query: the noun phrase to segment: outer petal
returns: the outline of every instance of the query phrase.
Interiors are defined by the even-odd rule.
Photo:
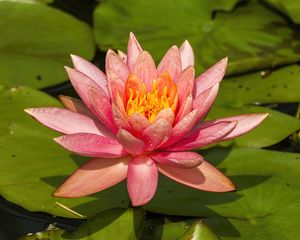
[[[127,50],[127,64],[130,71],[131,72],[133,72],[135,66],[136,60],[137,62],[138,57],[142,51],[142,48],[136,38],[132,32],[131,31],[129,38]]]
[[[127,79],[129,75],[129,71],[127,66],[120,56],[113,51],[109,49],[107,52],[106,57],[106,71],[109,69],[113,70],[120,79],[125,82]],[[107,73],[107,77],[109,77],[108,75]]]
[[[144,130],[143,135],[142,137],[146,144],[146,146],[145,150],[147,151],[151,151],[157,148],[169,138],[172,132],[172,128],[169,122],[163,119],[160,120],[154,123]]]
[[[98,121],[98,120],[94,114],[89,110],[81,100],[67,96],[60,95],[59,98],[62,103],[65,107],[66,108],[74,112],[76,112],[87,116],[93,119]]]
[[[117,129],[114,123],[112,115],[112,106],[110,100],[105,94],[104,92],[100,90],[93,87],[89,87],[88,90],[88,95],[90,99],[91,105],[92,103],[91,109],[102,123],[109,129],[114,133],[116,133]]]
[[[140,206],[145,204],[149,202],[153,197],[156,191],[158,180],[158,173],[156,165],[152,159],[144,155],[140,155],[133,158],[129,165],[127,179],[127,187],[130,198],[133,206]]]
[[[201,164],[203,160],[202,156],[195,152],[152,152],[149,156],[154,160],[159,163],[176,167],[183,168],[190,168],[195,167]]]
[[[195,59],[193,50],[190,44],[186,39],[183,44],[181,46],[179,50],[180,51],[181,61],[182,68],[183,70],[189,66],[194,66],[194,59]]]
[[[172,80],[176,79],[179,75],[181,71],[181,63],[179,50],[177,46],[172,46],[167,52],[159,64],[157,70],[159,75],[163,72],[168,72]]]
[[[190,66],[183,71],[177,80],[177,83],[176,81],[178,91],[179,105],[180,107],[183,103],[184,105],[185,100],[190,93],[192,93],[192,92],[194,85],[194,81],[195,71],[193,66]]]
[[[195,82],[194,95],[196,97],[203,92],[217,83],[220,83],[224,76],[226,71],[228,59],[228,57],[224,58],[208,69],[197,78],[196,78]]]
[[[235,138],[244,134],[250,131],[258,126],[269,114],[270,113],[264,113],[260,114],[247,114],[236,116],[222,118],[202,123],[202,127],[204,127],[213,123],[218,123],[224,121],[237,121],[237,125],[232,132],[222,138],[221,141],[229,140]]]
[[[107,135],[107,130],[90,118],[84,115],[77,113],[71,111],[63,108],[43,107],[45,108],[35,108],[25,109],[25,111],[33,117],[44,125],[54,130],[65,134],[82,133],[92,133],[104,136]]]
[[[136,155],[140,154],[144,152],[145,143],[141,140],[132,135],[132,134],[124,129],[120,129],[117,136],[118,140],[123,146],[126,150],[128,152],[134,155]]]
[[[193,100],[193,109],[197,109],[198,110],[198,114],[197,121],[198,121],[204,118],[207,114],[211,108],[217,96],[219,88],[219,84],[217,83],[212,87],[199,94],[197,98]]]
[[[127,55],[123,52],[120,50],[116,51],[118,52],[118,54],[126,64],[127,61]]]
[[[128,166],[129,158],[106,159],[104,158],[97,158],[90,160],[84,164],[71,175],[53,194],[54,196],[59,197],[80,197],[92,194],[101,191],[114,185],[126,179]]]
[[[198,167],[185,169],[157,163],[157,165],[159,172],[172,179],[178,182],[187,186],[201,190],[215,192],[226,192],[235,190],[234,184],[222,173],[217,169],[204,160]]]
[[[178,141],[182,138],[188,133],[189,133],[194,126],[196,122],[198,114],[198,110],[194,110],[187,115],[179,122],[174,126],[172,131],[172,135],[166,143],[161,146],[161,148],[164,148],[173,144]]]
[[[147,51],[143,51],[139,56],[136,62],[136,64],[133,72],[137,77],[141,79],[141,81],[145,83],[147,91],[149,91],[151,88],[153,80],[157,78],[157,72],[154,61],[151,56]]]
[[[71,58],[75,69],[85,74],[86,75],[101,87],[106,94],[108,95],[107,82],[105,74],[95,65],[81,57],[75,55],[71,55]]]
[[[225,121],[220,122],[202,125],[199,125],[199,127],[194,129],[191,133],[191,134],[166,149],[170,151],[177,151],[190,150],[202,147],[219,141],[223,139],[224,137],[232,132],[237,125],[237,122]]]
[[[115,140],[110,138],[88,133],[78,133],[76,134],[66,135],[53,139],[58,143],[65,148],[82,156],[95,157],[116,158],[128,155],[128,154],[123,147],[119,142]]]
[[[109,93],[112,99],[115,100],[117,94],[121,95],[123,97],[125,85],[125,83],[113,70],[108,68],[106,71],[107,75],[107,77]]]

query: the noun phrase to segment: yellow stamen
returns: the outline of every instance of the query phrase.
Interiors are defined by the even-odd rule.
[[[176,91],[175,97],[170,96],[170,89],[166,86],[162,87],[163,91],[159,92],[157,84],[157,80],[154,80],[150,91],[146,92],[145,84],[142,85],[142,91],[134,91],[130,88],[127,90],[129,91],[128,98],[126,105],[126,111],[129,117],[135,112],[137,112],[144,116],[148,119],[151,124],[157,115],[160,111],[166,108],[171,108],[174,112],[176,109],[178,100],[177,87],[176,85],[172,83],[175,87]]]

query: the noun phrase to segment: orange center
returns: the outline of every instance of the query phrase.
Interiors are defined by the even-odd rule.
[[[173,83],[168,73],[164,72],[159,76],[157,80],[155,78],[153,81],[151,90],[147,92],[146,87],[136,75],[132,74],[128,77],[125,87],[124,102],[127,114],[129,117],[135,112],[137,112],[144,116],[152,123],[160,111],[166,108],[171,108],[175,112],[178,103],[177,84]]]

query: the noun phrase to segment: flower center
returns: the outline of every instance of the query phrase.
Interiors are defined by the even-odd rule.
[[[147,92],[145,84],[141,82],[139,78],[132,74],[129,77],[126,83],[125,92],[125,104],[127,115],[130,116],[135,112],[137,112],[144,116],[152,123],[160,111],[166,108],[171,108],[174,112],[176,109],[178,100],[177,89],[177,85],[173,83],[170,78],[168,73],[162,73],[158,78],[153,80],[151,90]]]

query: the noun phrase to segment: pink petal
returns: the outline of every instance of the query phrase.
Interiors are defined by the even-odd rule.
[[[107,82],[105,74],[95,65],[81,57],[77,56],[72,54],[71,57],[74,67],[74,68],[80,72],[81,72],[86,75],[101,87],[106,94],[108,95]]]
[[[263,113],[261,114],[247,114],[236,116],[222,118],[202,123],[205,127],[206,124],[211,125],[209,124],[217,123],[225,121],[237,121],[237,125],[232,132],[225,136],[221,139],[223,141],[232,139],[242,135],[250,131],[258,126],[269,114],[270,113]]]
[[[140,206],[145,204],[149,202],[153,197],[156,191],[158,180],[158,173],[156,165],[152,159],[144,155],[140,155],[133,158],[131,162],[129,163],[127,179],[127,187],[130,198],[133,206]]]
[[[106,55],[106,72],[108,76],[107,70],[113,70],[114,73],[124,82],[126,81],[129,75],[129,70],[125,62],[124,62],[120,56],[113,51],[109,49]]]
[[[104,92],[102,88],[86,75],[74,69],[67,67],[65,67],[66,70],[70,80],[73,86],[80,97],[87,107],[94,113],[92,109],[94,109],[93,108],[92,104],[88,95],[88,88],[90,87],[94,87],[98,91],[103,92],[104,95],[107,96],[105,92]]]
[[[91,107],[94,113],[103,124],[114,133],[116,133],[117,129],[113,122],[112,111],[112,106],[110,100],[105,94],[104,92],[100,90],[93,87],[89,87],[88,92],[88,96],[89,96],[92,107]]]
[[[114,123],[118,129],[120,128],[124,128],[128,130],[132,128],[131,127],[126,116],[119,110],[117,106],[113,103],[112,105],[112,109],[113,119]]]
[[[151,151],[157,148],[158,147],[168,139],[172,132],[172,128],[169,122],[163,119],[160,120],[154,123],[144,130],[143,135],[143,137],[142,137],[146,144],[146,151]]]
[[[227,192],[235,190],[234,184],[222,173],[217,169],[204,160],[198,167],[185,169],[181,168],[174,167],[169,165],[165,165],[157,163],[158,170],[163,174],[168,177],[176,181],[177,182],[196,189],[213,192]]]
[[[81,100],[72,97],[60,95],[59,98],[62,103],[64,106],[66,108],[74,112],[76,112],[87,116],[97,121],[99,121],[98,120],[95,115],[91,112]]]
[[[177,84],[178,93],[179,105],[180,106],[184,104],[185,100],[190,93],[192,93],[193,87],[194,87],[194,83],[195,71],[193,66],[190,66],[183,71],[177,80],[176,84]]]
[[[181,61],[182,68],[183,70],[189,66],[194,66],[194,59],[195,59],[193,50],[190,44],[186,39],[183,44],[181,46],[179,50],[180,51]]]
[[[99,158],[92,159],[85,163],[70,176],[53,194],[56,197],[80,197],[92,194],[103,190],[115,185],[120,182],[127,178],[127,174],[129,158],[124,157],[124,158],[111,159]]]
[[[212,87],[199,94],[197,98],[194,99],[193,104],[193,109],[197,109],[199,114],[197,118],[197,122],[198,121],[204,118],[207,114],[211,108],[217,96],[219,88],[219,84],[217,83]]]
[[[103,127],[90,118],[84,115],[62,108],[45,107],[43,108],[33,108],[25,109],[25,111],[38,121],[44,125],[54,130],[65,134],[82,133],[92,133],[104,136],[107,134],[107,130],[103,129]]]
[[[191,94],[186,98],[185,103],[181,105],[178,112],[176,116],[175,123],[175,124],[177,123],[190,112],[191,112],[193,105],[193,98]]]
[[[164,72],[168,72],[172,80],[176,79],[179,75],[181,71],[181,65],[180,54],[178,49],[177,46],[172,46],[167,52],[163,58],[162,59],[157,68],[158,75],[159,75]]]
[[[202,156],[195,152],[152,152],[149,156],[155,161],[161,164],[170,165],[175,167],[184,168],[191,168],[200,165],[203,160]]]
[[[129,38],[127,50],[127,64],[130,71],[130,72],[134,72],[133,71],[135,67],[136,62],[139,56],[142,51],[142,48],[136,38],[132,32],[131,31]]]
[[[136,62],[136,64],[133,73],[139,78],[140,78],[143,83],[145,83],[147,91],[151,90],[153,80],[157,78],[157,72],[154,61],[151,56],[147,51],[143,51],[139,56]]]
[[[237,121],[231,122],[233,121],[221,121],[223,122],[214,123],[199,125],[199,127],[194,129],[188,136],[179,141],[175,144],[166,148],[166,150],[171,151],[179,151],[190,150],[202,147],[219,141],[229,134],[234,130],[237,125]]]
[[[138,134],[141,134],[150,124],[147,118],[143,116],[139,113],[138,112],[134,112],[129,118],[129,122],[131,126],[133,131]]]
[[[120,129],[117,136],[118,140],[123,146],[126,150],[128,152],[134,155],[136,155],[140,154],[144,152],[144,149],[145,143],[141,140],[132,135],[132,134],[124,129]]]
[[[82,156],[95,157],[116,158],[128,155],[127,153],[119,142],[115,140],[110,138],[88,133],[78,133],[76,134],[72,134],[54,138],[55,141],[65,148]]]
[[[173,110],[170,108],[163,108],[165,109],[161,110],[155,118],[153,122],[154,123],[162,119],[163,119],[169,122],[172,127],[174,121],[174,117],[175,118]]]
[[[125,87],[125,82],[111,69],[106,69],[107,77],[109,93],[112,99],[115,100],[117,94],[121,95],[123,98]]]
[[[217,83],[220,83],[224,76],[226,71],[228,61],[228,57],[224,58],[208,69],[198,77],[195,81],[194,96],[197,97],[203,92]]]
[[[126,64],[127,61],[127,55],[125,53],[120,50],[118,50],[118,54]]]
[[[198,114],[198,110],[194,110],[191,112],[183,118],[182,118],[180,122],[179,122],[174,126],[172,131],[172,135],[166,143],[161,146],[161,148],[164,148],[173,144],[178,141],[182,138],[189,132],[191,131],[195,124],[197,119]]]

